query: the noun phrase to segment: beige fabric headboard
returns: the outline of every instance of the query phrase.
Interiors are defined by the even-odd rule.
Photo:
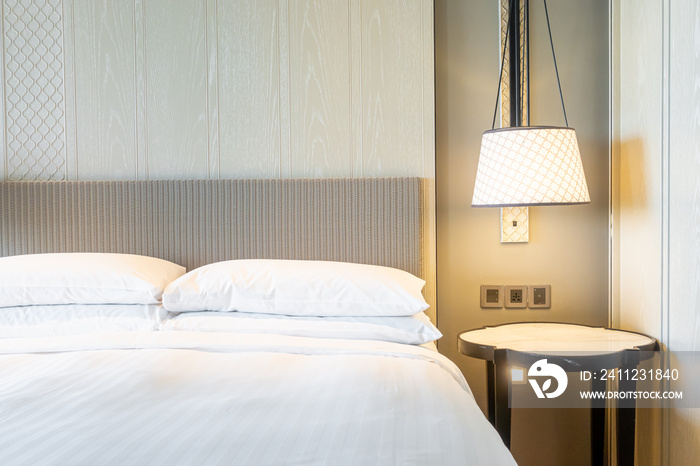
[[[0,256],[50,252],[108,252],[140,254],[163,258],[183,265],[189,270],[208,263],[237,258],[273,258],[347,261],[396,267],[422,277],[422,180],[418,178],[363,178],[359,179],[312,179],[145,181],[0,182]]]

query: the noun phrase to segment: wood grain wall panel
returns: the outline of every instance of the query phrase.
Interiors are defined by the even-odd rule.
[[[218,55],[219,51],[218,18],[218,13],[217,0],[206,0],[205,10],[206,20],[206,32],[207,82],[207,119],[208,139],[209,179],[220,179],[220,148],[219,125],[219,80]]]
[[[60,16],[50,16],[65,28],[61,56],[65,61],[61,101],[65,106],[65,177],[69,179],[121,179],[235,177],[434,176],[432,0],[243,0],[232,2],[213,0],[95,0],[61,0],[56,3]],[[4,132],[2,178],[11,177],[8,132]],[[39,158],[32,170],[51,169],[52,160]],[[3,99],[6,128],[11,123],[8,94]],[[19,57],[4,43],[7,64]],[[2,23],[4,37],[14,25],[10,16]],[[7,70],[4,66],[5,92],[9,89]]]
[[[700,53],[696,45],[700,39],[700,5],[692,0],[635,1],[618,0],[613,4],[620,9],[617,39],[620,48],[613,58],[619,62],[619,82],[614,82],[620,97],[613,102],[620,130],[613,148],[619,146],[619,171],[613,179],[620,187],[620,201],[612,207],[619,213],[620,305],[621,322],[637,323],[644,330],[659,337],[671,354],[671,366],[683,374],[694,374],[700,361],[679,358],[679,352],[700,350],[700,148]],[[639,464],[695,464],[700,453],[700,408],[679,408],[672,404],[651,428],[654,436],[649,435],[644,423],[638,423],[638,455],[646,461]],[[671,383],[670,390],[683,391],[683,405],[700,406],[700,391],[690,375]],[[650,438],[661,445],[661,453],[648,454]],[[652,165],[645,157],[650,146],[654,156]],[[624,290],[625,285],[631,289],[626,297]],[[624,165],[624,156],[631,159]],[[641,225],[638,218],[646,219]]]
[[[435,209],[436,202],[435,193],[435,156],[425,156],[435,151],[435,109],[434,88],[435,84],[434,39],[434,3],[423,1],[421,5],[421,35],[422,51],[421,56],[422,70],[422,127],[420,132],[423,144],[422,151],[423,172],[426,179],[424,186],[424,211],[426,215],[424,227],[424,249],[426,285],[424,292],[427,301],[431,306],[430,318],[437,322],[436,306],[437,302],[436,276],[437,264],[436,214]]]
[[[291,178],[291,95],[290,82],[289,41],[290,37],[289,26],[289,0],[278,0],[279,13],[278,26],[279,76],[280,101],[279,106],[280,130],[280,178]]]
[[[619,292],[620,296],[619,325],[623,328],[647,333],[660,338],[661,270],[661,201],[660,197],[662,152],[661,115],[662,25],[661,3],[653,0],[624,0],[620,6],[620,17],[625,19],[620,26],[620,87],[623,91],[620,96],[619,151],[618,159],[620,176],[618,183],[620,223],[617,229],[621,238],[619,250],[620,272]],[[644,49],[644,54],[635,51]]]
[[[280,70],[278,30],[279,26],[279,0],[249,0],[242,2],[218,2],[218,64],[220,151],[221,162],[220,170],[222,178],[276,178],[280,176]]]
[[[670,201],[669,298],[669,348],[673,351],[700,351],[700,51],[697,45],[700,41],[700,6],[696,0],[674,0],[671,5],[669,26],[671,51],[669,63],[670,90],[669,113],[671,120],[669,136],[670,172]],[[669,439],[670,465],[695,463],[700,455],[700,408],[691,409],[676,409],[671,412]],[[673,389],[683,391],[685,397],[691,397],[689,405],[700,407],[700,387],[692,384],[692,378],[684,377]],[[700,365],[700,356],[694,352],[694,362],[678,369],[685,373],[693,373]]]
[[[207,111],[207,73],[205,3],[197,0],[147,0],[145,4],[145,53],[146,91],[145,102],[147,141],[148,173],[149,179],[206,179],[209,173]]]
[[[670,166],[670,175],[672,182],[670,186],[670,217],[672,233],[671,244],[671,305],[674,310],[670,336],[673,349],[687,351],[700,351],[700,50],[697,45],[700,41],[700,3],[689,0],[681,0],[673,3],[670,24],[672,53],[670,59],[670,111],[672,122],[670,127],[669,150],[673,157]]]
[[[351,146],[350,154],[352,158],[352,177],[363,177],[363,140],[362,77],[362,15],[361,10],[362,0],[349,0],[350,30],[350,92]]]
[[[134,0],[73,0],[74,9],[75,65],[75,85],[79,92],[76,96],[76,143],[77,179],[127,180],[135,178],[137,155],[135,127],[136,109],[136,98],[134,84]]]
[[[134,0],[134,52],[135,56],[134,63],[135,70],[134,83],[136,98],[136,120],[135,124],[137,160],[136,175],[136,180],[145,180],[149,179],[147,150],[148,146],[147,141],[147,129],[146,110],[147,106],[146,97],[146,80],[147,76],[146,69],[146,45],[145,0]]]
[[[655,1],[622,0],[617,3],[616,24],[616,88],[615,129],[613,149],[614,227],[615,234],[613,255],[617,271],[613,278],[613,324],[620,328],[646,333],[662,340],[662,260],[663,240],[661,226],[663,207],[660,195],[662,188],[663,139],[662,128],[662,94],[663,44],[661,39],[663,27],[662,3]],[[663,438],[660,429],[662,413],[655,410],[644,410],[639,413],[637,424],[637,457],[645,459],[638,464],[662,464]]]
[[[422,78],[422,95],[421,106],[423,119],[421,135],[423,142],[422,154],[428,154],[434,151],[435,145],[435,101],[434,94],[435,80],[434,37],[434,7],[432,2],[423,2],[421,7],[422,9],[421,22],[421,39],[422,51],[421,56]],[[435,158],[423,156],[423,172],[427,174],[435,173]]]
[[[423,4],[414,0],[363,0],[361,7],[362,12],[362,72],[363,126],[363,176],[404,176],[409,173],[423,173],[423,167],[423,77],[421,21]]]
[[[289,47],[291,135],[291,177],[348,177],[352,175],[350,112],[350,45],[348,0],[313,1],[309,0],[289,0]]]

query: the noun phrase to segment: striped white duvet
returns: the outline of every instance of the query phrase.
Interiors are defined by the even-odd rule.
[[[416,346],[375,341],[337,340],[270,335],[191,332],[121,332],[45,338],[0,340],[0,465],[210,465],[513,465],[512,457],[477,406],[459,370],[448,359],[433,351]]]

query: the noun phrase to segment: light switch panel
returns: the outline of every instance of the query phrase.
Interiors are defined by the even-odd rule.
[[[481,285],[480,296],[480,304],[482,308],[503,308],[503,286],[499,285]]]

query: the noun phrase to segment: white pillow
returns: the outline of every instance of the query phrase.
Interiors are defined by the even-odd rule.
[[[206,265],[190,272],[167,286],[163,296],[163,303],[166,309],[175,312],[200,311],[239,311],[244,312],[289,315],[343,316],[403,316],[412,315],[426,310],[428,306],[420,292],[426,282],[404,271],[387,267],[339,262],[279,260],[233,260]]]
[[[159,302],[165,287],[171,282],[185,273],[184,267],[161,259],[137,255],[92,253],[60,253],[58,254],[40,254],[12,256],[0,258],[0,307],[51,304],[147,304]]]
[[[343,316],[328,317],[312,316],[286,316],[233,312],[208,312],[168,313],[160,327],[160,331],[189,331],[278,334],[305,337],[375,340],[418,345],[439,339],[442,335],[423,312],[410,316],[381,317]]]
[[[159,323],[166,313],[160,305],[153,304],[147,305],[89,305],[73,304],[71,305],[49,305],[10,307],[0,309],[0,338],[27,338],[44,337],[101,332],[136,331],[149,331],[158,330]]]

